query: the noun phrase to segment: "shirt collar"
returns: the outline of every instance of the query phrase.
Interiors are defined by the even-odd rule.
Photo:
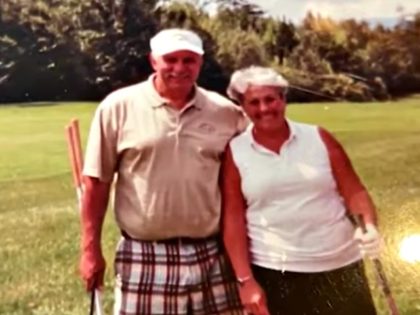
[[[155,72],[154,74],[149,75],[147,82],[149,86],[149,90],[153,99],[152,105],[151,106],[155,108],[163,106],[168,105],[169,101],[158,93],[155,87],[153,82],[156,76]],[[200,91],[197,85],[195,83],[194,86],[194,95],[192,99],[188,102],[184,108],[185,109],[193,106],[198,109],[202,109],[203,105],[203,102],[201,97]]]
[[[289,142],[293,140],[297,137],[297,133],[296,126],[292,121],[287,118],[285,120],[289,127],[290,132],[289,139],[286,141]]]
[[[264,152],[266,151],[272,153],[272,152],[265,148],[255,141],[252,132],[254,125],[255,124],[251,123],[247,126],[245,132],[249,138],[250,144],[254,149],[260,150],[259,151],[263,150]],[[289,128],[290,132],[289,138],[285,141],[284,145],[287,145],[293,141],[297,138],[297,132],[295,124],[290,120],[287,118],[285,118],[287,124]]]

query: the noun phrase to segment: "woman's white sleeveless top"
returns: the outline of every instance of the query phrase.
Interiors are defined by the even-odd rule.
[[[299,272],[320,272],[339,268],[361,259],[360,252],[353,238],[354,227],[346,216],[346,210],[342,199],[337,190],[336,183],[331,170],[327,149],[321,138],[317,127],[288,120],[291,133],[290,137],[283,145],[279,154],[273,152],[256,143],[252,135],[252,125],[243,133],[233,139],[230,144],[234,162],[240,173],[242,192],[247,203],[246,216],[253,264],[272,269]]]

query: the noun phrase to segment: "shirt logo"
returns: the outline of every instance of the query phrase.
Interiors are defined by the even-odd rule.
[[[214,126],[204,122],[198,125],[198,129],[200,129],[202,131],[211,134],[209,133],[214,133],[216,130]]]

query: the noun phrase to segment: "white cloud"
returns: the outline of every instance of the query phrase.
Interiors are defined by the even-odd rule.
[[[401,15],[397,10],[398,7],[403,8],[402,13],[414,13],[420,11],[420,0],[329,0],[253,0],[253,2],[259,5],[270,14],[281,18],[284,17],[296,22],[303,18],[306,14],[308,10],[318,14],[331,17],[337,19],[353,18],[360,19],[383,18],[396,18]]]

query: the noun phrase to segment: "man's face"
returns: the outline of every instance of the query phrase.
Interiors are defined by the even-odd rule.
[[[202,63],[202,56],[190,51],[182,50],[184,51],[178,51],[161,56],[155,56],[151,55],[151,64],[157,75],[158,79],[162,81],[168,89],[183,89],[190,90],[198,78]]]

